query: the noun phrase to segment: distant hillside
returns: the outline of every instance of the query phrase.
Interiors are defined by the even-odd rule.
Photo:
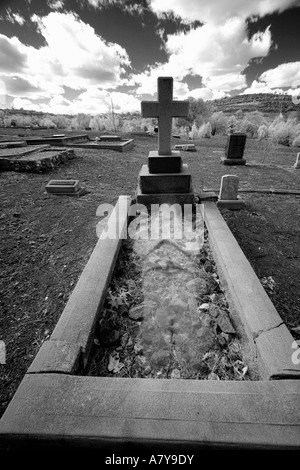
[[[244,112],[259,111],[263,113],[268,117],[273,118],[281,112],[284,115],[296,114],[300,109],[300,105],[296,105],[292,102],[291,95],[282,95],[263,93],[265,94],[258,94],[238,95],[210,101],[213,111],[222,111],[226,114],[233,114],[240,110]]]

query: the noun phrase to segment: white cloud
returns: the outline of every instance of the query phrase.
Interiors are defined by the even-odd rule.
[[[189,91],[184,99],[191,97],[198,99],[200,98],[204,100],[204,101],[209,100],[219,99],[224,97],[228,95],[228,94],[222,91],[215,90],[205,87],[202,88],[197,88],[190,91]]]
[[[127,13],[134,14],[142,14],[144,10],[144,7],[139,2],[131,3],[131,0],[87,0],[88,4],[96,9],[101,9],[116,5],[117,6],[121,7],[123,11],[126,11]]]
[[[260,75],[259,80],[266,83],[270,88],[281,87],[289,87],[293,86],[293,82],[300,81],[300,61],[294,62],[284,63],[279,65],[273,69],[270,69],[264,72]]]
[[[206,23],[214,23],[221,24],[230,18],[237,16],[244,19],[254,16],[263,16],[277,11],[281,12],[293,6],[299,6],[299,1],[297,0],[220,0],[150,0],[150,5],[152,9],[156,14],[161,15],[166,12],[172,12],[188,22],[197,20]]]
[[[7,8],[6,13],[5,19],[10,22],[14,24],[15,23],[17,23],[22,26],[25,22],[25,20],[18,12],[14,13],[13,13],[11,8]]]
[[[122,83],[121,75],[124,70],[124,66],[130,66],[130,61],[125,49],[118,44],[114,43],[109,43],[96,34],[93,28],[79,19],[77,15],[73,13],[64,13],[52,12],[48,16],[44,17],[33,16],[32,20],[36,22],[41,33],[47,42],[47,46],[42,49],[42,55],[44,62],[48,61],[51,71],[56,75],[60,75],[60,79],[64,84],[73,88],[82,88],[88,85],[97,84],[104,88],[114,88]]]
[[[113,107],[116,112],[131,112],[140,110],[140,101],[132,95],[124,93],[118,92],[109,92],[105,90],[101,90],[96,87],[92,87],[87,90],[79,95],[77,99],[73,102],[73,106],[77,109],[77,112],[82,112],[94,114],[104,113],[108,111],[111,106],[111,102],[113,103]]]
[[[241,94],[253,94],[266,93],[270,93],[283,94],[284,92],[282,89],[278,88],[273,88],[269,87],[266,83],[257,81],[258,80],[253,80],[253,81],[250,87],[246,88]]]
[[[268,54],[271,44],[271,36],[269,28],[262,32],[256,34],[251,38],[247,38],[247,24],[241,19],[236,17],[228,20],[223,25],[208,24],[185,33],[181,33],[168,36],[165,46],[166,51],[169,55],[168,62],[164,64],[157,64],[143,73],[132,77],[130,83],[138,84],[137,93],[142,94],[146,93],[155,94],[157,87],[157,76],[173,76],[175,81],[183,81],[186,75],[198,75],[202,77],[202,83],[215,95],[229,92],[234,89],[240,90],[246,87],[246,77],[242,73],[251,58],[264,56]]]

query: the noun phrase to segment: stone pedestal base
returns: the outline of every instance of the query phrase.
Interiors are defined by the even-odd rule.
[[[148,162],[149,173],[157,174],[164,173],[180,173],[182,170],[182,161],[180,151],[172,151],[171,155],[165,156],[159,155],[157,151],[149,151]]]
[[[152,203],[153,204],[158,204],[160,205],[165,203],[170,205],[179,204],[182,208],[186,204],[194,204],[194,194],[191,186],[189,193],[163,193],[149,194],[145,194],[141,192],[140,186],[138,186],[136,196],[136,200],[138,204],[143,204],[147,209],[150,213]]]
[[[246,160],[242,158],[230,159],[223,157],[221,157],[221,163],[223,163],[225,165],[244,165],[246,164]]]
[[[190,192],[191,180],[191,174],[188,169],[188,165],[184,164],[180,173],[150,173],[147,165],[143,165],[139,175],[139,182],[141,190],[143,194],[176,193],[186,193]]]
[[[237,200],[220,200],[220,198],[217,202],[217,207],[221,209],[222,208],[224,208],[230,210],[240,210],[244,208],[245,206],[245,202],[242,200],[238,198]]]

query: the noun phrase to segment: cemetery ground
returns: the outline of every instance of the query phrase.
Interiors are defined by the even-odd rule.
[[[96,215],[97,206],[104,203],[115,204],[120,194],[133,195],[136,189],[138,174],[142,164],[147,163],[148,152],[157,146],[156,136],[142,137],[134,136],[136,146],[125,154],[107,150],[75,149],[76,159],[49,172],[41,174],[9,172],[0,173],[1,212],[0,216],[1,262],[1,325],[0,338],[6,342],[6,365],[0,365],[0,415],[2,415],[43,341],[49,338],[79,277],[91,254],[97,241],[96,228],[99,219]],[[296,340],[300,337],[300,286],[298,280],[300,276],[300,233],[299,229],[300,211],[300,194],[274,194],[269,190],[299,191],[300,170],[293,169],[297,150],[284,147],[271,148],[263,141],[247,140],[245,154],[248,165],[229,167],[220,164],[220,153],[225,147],[226,137],[214,137],[196,142],[197,152],[182,152],[184,162],[188,164],[192,175],[194,191],[196,195],[204,189],[218,190],[223,174],[236,174],[240,180],[240,194],[246,203],[245,209],[237,212],[222,210],[222,214],[282,318]],[[81,197],[58,196],[46,193],[45,186],[52,179],[78,179],[88,192]],[[190,141],[173,139],[172,146]],[[259,192],[242,192],[242,190],[263,190]],[[18,134],[18,129],[9,132]]]

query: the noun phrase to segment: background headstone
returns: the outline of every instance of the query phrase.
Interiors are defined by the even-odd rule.
[[[295,170],[296,169],[300,169],[300,153],[298,153],[297,156],[296,161],[294,165]]]

